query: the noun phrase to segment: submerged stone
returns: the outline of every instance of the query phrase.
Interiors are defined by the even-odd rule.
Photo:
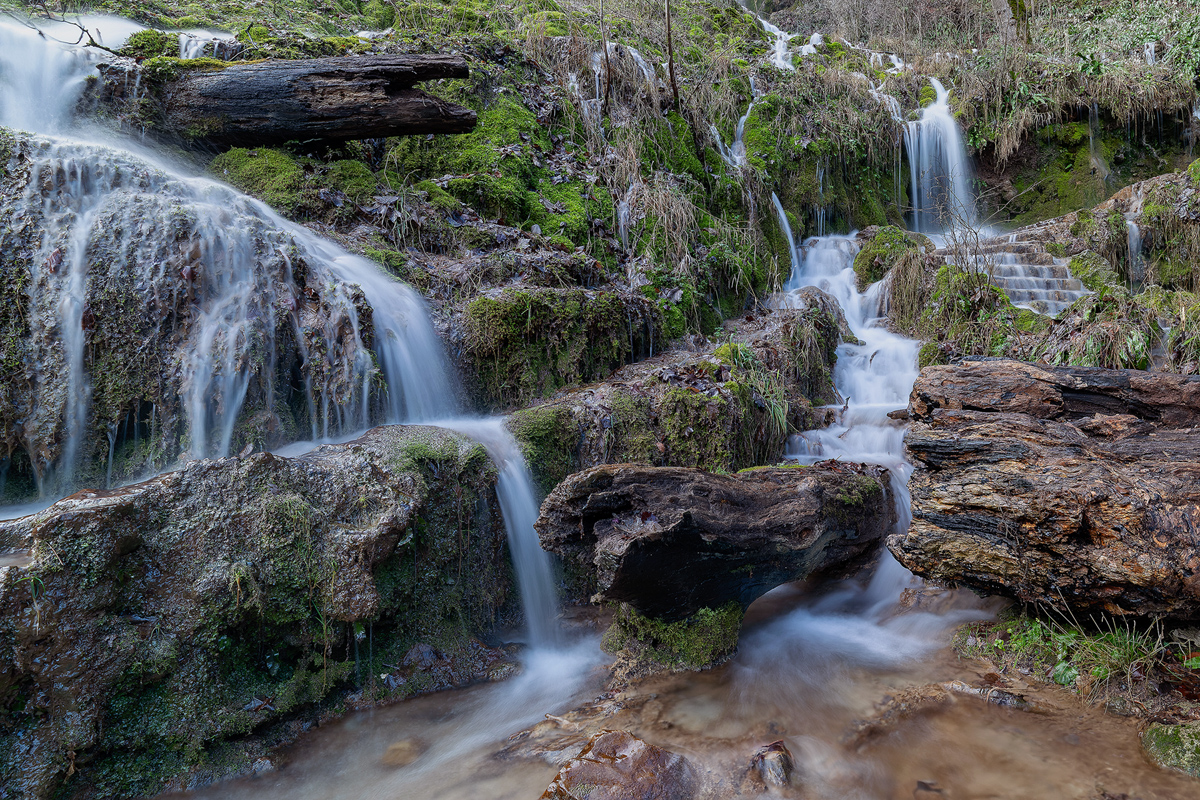
[[[1192,722],[1172,725],[1157,723],[1151,724],[1142,734],[1142,745],[1150,760],[1161,767],[1177,770],[1200,778],[1200,722]]]
[[[625,731],[604,731],[593,736],[578,755],[563,767],[542,796],[542,800],[689,800],[696,796],[700,783],[696,769],[689,760],[678,754],[653,746]]]

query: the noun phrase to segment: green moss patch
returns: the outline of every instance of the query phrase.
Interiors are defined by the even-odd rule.
[[[698,670],[714,666],[728,659],[736,650],[743,610],[735,601],[717,609],[702,609],[690,618],[675,622],[666,622],[646,616],[626,604],[621,604],[603,640],[603,647],[610,652],[624,651],[637,661],[675,670]]]

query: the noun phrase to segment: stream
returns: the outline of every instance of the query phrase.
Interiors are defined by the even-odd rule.
[[[656,676],[614,696],[605,691],[607,656],[601,651],[598,623],[555,608],[553,569],[532,528],[539,502],[520,451],[500,420],[465,417],[452,370],[418,294],[374,265],[215,180],[198,175],[142,143],[76,130],[69,111],[95,61],[90,53],[43,39],[17,23],[0,21],[0,123],[36,133],[35,187],[17,212],[44,225],[33,328],[46,334],[44,404],[62,420],[66,444],[55,458],[40,464],[40,489],[50,499],[84,486],[78,467],[94,377],[85,370],[83,324],[90,248],[105,242],[148,287],[166,256],[166,231],[195,245],[195,316],[178,326],[181,424],[178,459],[229,456],[234,426],[249,393],[277,390],[251,363],[251,343],[272,345],[273,320],[296,312],[301,292],[292,268],[301,259],[328,284],[338,326],[326,335],[343,347],[337,392],[308,380],[302,387],[312,426],[278,454],[296,456],[323,442],[344,441],[377,422],[420,422],[454,429],[483,443],[500,468],[498,488],[527,621],[520,673],[507,681],[425,696],[321,725],[264,764],[260,775],[170,796],[182,798],[439,798],[535,798],[546,788],[561,760],[599,729],[623,729],[688,757],[699,767],[706,797],[733,797],[754,749],[782,739],[797,761],[797,780],[776,794],[800,798],[1095,798],[1131,794],[1144,799],[1196,796],[1195,783],[1150,766],[1140,754],[1135,723],[1090,709],[1061,689],[1024,686],[1041,713],[1001,708],[969,696],[893,723],[854,746],[846,736],[885,699],[907,688],[958,680],[975,685],[988,665],[958,659],[947,647],[952,631],[963,622],[989,618],[997,609],[967,593],[925,588],[884,551],[870,574],[841,584],[780,586],[749,608],[736,658],[704,673]],[[856,291],[852,262],[858,246],[852,236],[828,236],[791,244],[793,272],[779,305],[800,303],[793,290],[812,285],[836,297],[859,344],[841,345],[834,378],[843,403],[835,425],[792,437],[788,456],[803,463],[831,458],[879,464],[890,468],[902,526],[908,522],[904,428],[887,413],[904,408],[916,374],[917,342],[889,333],[875,314],[880,298]],[[948,193],[966,216],[971,206],[956,129],[938,84],[936,136],[912,125],[906,134],[910,149],[932,167],[914,179],[914,197]],[[374,309],[374,348],[364,345],[353,286]],[[731,164],[744,164],[743,118],[725,155]],[[776,28],[775,62],[786,67],[788,37]],[[374,356],[389,391],[380,394],[372,384]],[[41,503],[0,509],[0,517],[31,513]],[[936,169],[948,163],[951,181],[935,187]],[[111,39],[129,34],[129,23],[112,21]],[[915,227],[932,227],[922,204]],[[783,206],[775,200],[782,227],[791,235]],[[30,441],[30,453],[46,452],[45,442]],[[23,554],[0,554],[20,564]]]

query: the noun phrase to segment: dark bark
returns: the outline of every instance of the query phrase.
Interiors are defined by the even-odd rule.
[[[340,141],[401,135],[468,132],[477,124],[475,111],[434,97],[414,87],[420,81],[468,77],[468,65],[462,57],[445,55],[393,55],[234,63],[219,69],[182,70],[161,89],[158,132],[222,146],[249,146],[275,144],[293,140],[327,140]]]
[[[1044,366],[1004,360],[969,360],[955,366],[926,368],[914,386],[908,409],[912,420],[905,445],[916,469],[910,481],[913,521],[908,532],[889,537],[888,546],[902,563],[917,574],[944,584],[962,584],[981,592],[1004,594],[1084,619],[1093,612],[1200,619],[1200,377],[1136,371]]]

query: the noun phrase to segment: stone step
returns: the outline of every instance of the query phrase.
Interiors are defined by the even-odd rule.
[[[1086,289],[1078,279],[1044,279],[1015,277],[1007,278],[992,277],[992,284],[1007,290],[1050,290],[1086,293]]]
[[[1069,269],[1066,265],[1015,265],[999,264],[992,267],[990,274],[995,278],[1026,278],[1049,279],[1065,279],[1072,278]]]
[[[1054,301],[1070,304],[1081,297],[1085,296],[1086,292],[1057,290],[1035,289],[1014,289],[1005,291],[1013,303],[1018,304],[1039,300]]]

